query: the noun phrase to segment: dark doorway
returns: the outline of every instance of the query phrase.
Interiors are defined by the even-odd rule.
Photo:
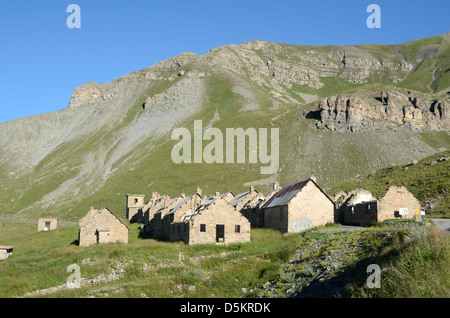
[[[224,242],[225,225],[218,224],[217,226],[216,224],[216,242]]]

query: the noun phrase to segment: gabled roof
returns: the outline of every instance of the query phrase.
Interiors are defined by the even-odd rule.
[[[116,215],[110,210],[107,208],[103,208],[106,209],[108,211],[115,217],[129,230],[131,229]]]
[[[96,210],[92,208],[88,212],[80,221],[84,218],[86,217],[91,213],[96,212],[100,212],[102,210],[106,210],[112,215],[116,218],[129,230],[131,229],[116,215],[110,210],[108,208],[104,208],[100,210]],[[94,218],[93,218],[85,223],[83,226],[92,222],[95,220],[95,215]],[[98,215],[97,213],[96,215]]]
[[[175,213],[178,210],[187,203],[195,196],[197,195],[199,198],[199,205],[202,199],[201,196],[197,193],[194,194],[184,198],[181,200],[174,206],[172,208],[167,214],[167,215]]]
[[[249,195],[251,194],[251,191],[246,191],[248,192],[241,193],[236,195],[233,199],[229,201],[230,205],[234,206],[235,207],[241,202]]]
[[[309,182],[312,182],[330,201],[334,204],[333,200],[311,179],[306,180],[302,181],[282,187],[279,191],[270,198],[261,208],[269,208],[287,205]]]

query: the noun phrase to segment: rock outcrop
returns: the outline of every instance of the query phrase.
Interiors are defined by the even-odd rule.
[[[385,124],[401,125],[415,131],[425,128],[436,130],[446,130],[450,128],[448,113],[448,109],[449,105],[446,101],[429,98],[423,96],[419,97],[409,91],[406,94],[399,91],[389,91],[383,90],[380,95],[373,98],[362,97],[354,95],[333,95],[323,99],[319,102],[320,118],[315,127],[332,131],[347,131],[354,132],[379,126]]]
[[[112,97],[112,94],[108,94],[103,92],[102,88],[97,82],[91,81],[75,89],[72,95],[71,99],[69,103],[69,108],[75,108],[91,101],[95,101],[98,98],[106,99]]]

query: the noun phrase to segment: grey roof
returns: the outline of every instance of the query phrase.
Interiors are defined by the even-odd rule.
[[[248,192],[241,193],[236,195],[229,203],[234,207],[235,207],[250,194],[250,191],[246,191]]]
[[[185,204],[190,201],[193,197],[197,195],[200,196],[196,193],[194,194],[184,198],[177,203],[167,214],[172,214],[176,212],[179,209]],[[201,201],[201,198],[200,199]]]

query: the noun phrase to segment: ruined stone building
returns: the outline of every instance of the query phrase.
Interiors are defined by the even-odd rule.
[[[275,193],[266,201],[262,207],[264,214],[264,227],[278,230],[284,233],[295,233],[303,231],[312,227],[323,225],[334,222],[334,203],[330,197],[317,185],[313,178],[285,186]]]
[[[242,210],[241,208],[241,213],[251,222],[251,226],[260,227],[264,227],[264,211],[262,208],[265,203],[274,195],[281,189],[279,182],[274,182],[271,192],[265,197],[261,194],[254,196],[246,205]]]
[[[176,204],[171,207],[166,208],[161,210],[156,213],[154,217],[155,223],[153,227],[153,237],[162,237],[170,240],[169,231],[170,233],[170,226],[172,222],[180,217],[184,214],[189,211],[194,211],[201,204],[202,200],[202,191],[199,187],[195,194],[186,197],[183,193],[182,199],[176,202]]]
[[[38,232],[45,231],[55,230],[57,227],[58,218],[38,218]]]
[[[404,187],[391,186],[383,197],[378,200],[367,190],[355,190],[345,195],[337,208],[338,222],[342,223],[364,225],[374,222],[381,222],[387,219],[406,218],[415,218],[416,214],[421,208],[420,202]]]
[[[150,236],[155,237],[161,236],[162,226],[162,219],[174,206],[181,200],[186,196],[182,194],[178,197],[170,199],[170,197],[165,195],[161,197],[156,201],[155,201],[154,205],[150,206],[145,210],[143,222],[144,224],[141,228],[141,233],[146,233]]]
[[[79,220],[79,231],[78,240],[80,246],[87,246],[99,243],[113,243],[115,242],[128,243],[128,234],[129,228],[112,212],[106,208],[99,210],[91,208],[85,216]]]
[[[341,201],[337,204],[336,209],[337,212],[335,222],[340,223],[363,225],[376,221],[377,217],[377,200],[369,191],[362,189],[352,190],[349,194],[341,193],[336,199],[338,200],[341,196]]]
[[[230,191],[223,194],[217,193],[212,197],[202,196],[202,191],[199,187],[193,195],[187,196],[184,194],[170,202],[166,198],[166,203],[152,215],[148,222],[141,229],[141,233],[147,233],[152,237],[166,239],[172,241],[183,241],[188,244],[211,243],[219,242],[224,243],[239,242],[250,241],[249,233],[250,225],[247,219],[233,206],[229,202],[233,200],[234,196]],[[196,219],[205,222],[201,230],[193,225]]]
[[[248,191],[237,195],[232,199],[229,202],[234,208],[242,213],[249,221],[252,226],[263,226],[263,216],[259,208],[260,204],[265,198],[263,194],[255,190],[252,185]]]
[[[250,241],[250,222],[234,207],[226,200],[226,196],[217,195],[209,199],[204,200],[201,205],[194,210],[190,209],[185,213],[179,217],[174,219],[170,226],[170,235],[169,237],[171,241],[177,241],[181,240],[188,244],[221,243],[225,244]]]
[[[140,209],[141,210],[144,206],[144,201],[145,195],[137,194],[127,194],[126,196],[127,200],[126,205],[126,218],[131,222],[136,222],[137,220],[137,215]]]

